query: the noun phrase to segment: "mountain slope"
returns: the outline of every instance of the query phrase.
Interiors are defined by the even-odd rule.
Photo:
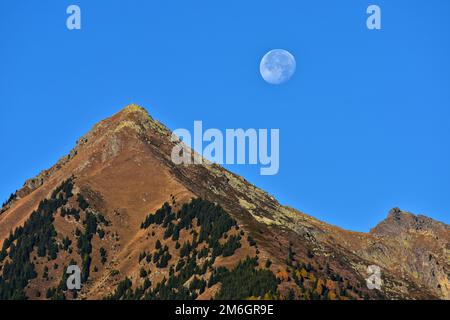
[[[320,221],[293,209],[282,206],[271,196],[240,177],[215,164],[180,166],[173,163],[170,157],[174,143],[169,130],[151,117],[141,107],[130,105],[117,114],[100,122],[88,133],[77,141],[77,146],[54,166],[28,181],[9,199],[0,212],[0,297],[5,298],[113,298],[155,299],[174,298],[244,298],[251,297],[313,299],[382,299],[449,298],[449,230],[448,225],[394,209],[389,216],[368,234],[347,231]],[[67,291],[64,285],[64,268],[74,262],[83,268],[84,283],[82,290],[75,295]],[[382,271],[383,284],[380,290],[368,290],[365,281],[368,265],[378,265]],[[248,288],[239,293],[232,283],[248,283]],[[210,217],[221,217],[217,226]],[[151,218],[156,211],[162,221]]]

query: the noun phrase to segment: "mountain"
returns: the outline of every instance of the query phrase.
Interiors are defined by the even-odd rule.
[[[239,176],[206,161],[200,165],[175,165],[171,160],[172,143],[170,130],[150,116],[146,110],[136,105],[130,105],[115,115],[96,124],[91,131],[78,140],[73,150],[49,169],[29,180],[6,201],[0,212],[0,299],[242,299],[246,298],[285,299],[449,299],[449,225],[393,208],[387,217],[368,233],[347,231],[280,204],[270,195]],[[68,290],[66,268],[74,263],[82,269],[82,291]],[[372,275],[369,266],[380,267],[382,283],[380,289],[369,289],[365,280]]]

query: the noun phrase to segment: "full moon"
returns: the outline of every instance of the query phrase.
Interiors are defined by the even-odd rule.
[[[293,55],[287,51],[282,49],[274,49],[265,54],[261,61],[260,66],[260,71],[261,75],[265,81],[271,84],[281,84],[287,81],[292,77],[295,72],[296,68],[296,63],[295,59]]]

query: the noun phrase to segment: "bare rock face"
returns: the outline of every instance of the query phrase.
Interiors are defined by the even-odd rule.
[[[385,243],[382,252],[384,265],[389,266],[394,269],[398,269],[399,272],[407,274],[423,286],[431,289],[436,295],[449,299],[449,276],[450,272],[449,265],[449,247],[450,239],[449,226],[445,224],[421,215],[416,215],[402,211],[398,208],[394,208],[389,213],[387,218],[371,230],[370,234],[377,239],[377,243]]]
[[[73,260],[89,272],[78,298],[97,299],[112,295],[118,299],[117,286],[126,287],[130,296],[144,298],[161,297],[154,290],[163,279],[178,274],[172,270],[186,262],[180,251],[184,243],[196,244],[194,260],[199,269],[205,262],[213,263],[203,271],[183,280],[191,298],[209,299],[215,297],[227,297],[223,283],[213,281],[215,269],[222,266],[231,271],[247,257],[257,258],[257,268],[269,271],[264,283],[270,283],[270,274],[277,279],[276,292],[265,292],[265,298],[330,299],[449,299],[449,226],[443,223],[395,209],[369,233],[352,232],[328,224],[294,209],[280,205],[274,197],[240,177],[215,164],[206,161],[201,165],[177,166],[171,160],[172,143],[170,130],[150,116],[146,110],[136,105],[130,105],[115,115],[96,124],[91,131],[78,140],[73,150],[52,167],[26,182],[0,213],[0,247],[7,248],[0,252],[0,289],[8,290],[10,284],[3,274],[5,263],[14,264],[14,258],[7,257],[18,241],[12,232],[29,221],[32,212],[41,210],[43,200],[54,212],[50,228],[54,227],[56,235],[48,243],[55,243],[59,250],[52,246],[46,251],[36,248],[30,253],[30,261],[37,276],[27,278],[27,285],[13,294],[42,299],[50,288],[50,299],[64,294],[66,298],[75,298],[59,286],[64,268]],[[215,246],[227,249],[214,249],[195,241],[197,234],[203,232],[194,222],[192,229],[179,231],[176,237],[171,236],[183,216],[161,225],[153,224],[143,227],[149,215],[162,208],[168,212],[177,212],[190,203],[192,198],[202,198],[202,205],[210,209],[210,202],[219,205],[236,223],[236,227],[230,228]],[[383,283],[381,290],[369,290],[365,284],[370,264],[381,267]],[[83,238],[91,228],[86,225],[86,221],[95,217],[97,231]],[[155,256],[169,258],[167,265],[155,260]],[[185,289],[171,288],[174,293],[181,294]],[[157,240],[161,242],[161,248],[155,249]],[[226,254],[217,254],[217,250],[225,250]],[[202,286],[211,281],[211,286]]]
[[[402,211],[398,208],[393,208],[389,213],[387,218],[370,231],[372,234],[382,236],[397,236],[402,233],[413,232],[411,233],[434,235],[437,237],[440,235],[445,236],[445,233],[448,232],[448,226],[425,216],[417,215]]]

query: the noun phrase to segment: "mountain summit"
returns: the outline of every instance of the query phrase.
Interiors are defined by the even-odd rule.
[[[449,299],[449,226],[428,218],[393,209],[386,219],[368,233],[347,231],[320,221],[294,209],[280,205],[272,196],[218,165],[205,162],[201,165],[175,165],[171,160],[172,143],[170,130],[150,116],[144,108],[130,104],[118,113],[96,124],[92,130],[78,140],[73,150],[52,167],[26,182],[22,188],[13,193],[0,212],[0,298],[61,299],[211,299],[277,298],[314,299]],[[80,291],[69,290],[66,285],[66,267],[75,264],[81,268],[83,285]],[[372,276],[369,266],[380,267],[382,284],[379,290],[367,288],[366,279]]]

